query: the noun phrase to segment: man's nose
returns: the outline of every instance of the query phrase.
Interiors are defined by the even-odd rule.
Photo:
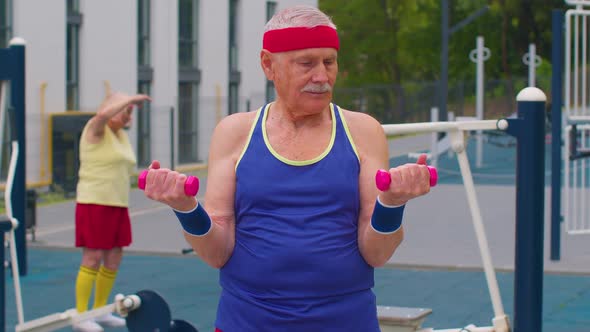
[[[315,82],[319,83],[323,83],[328,81],[328,71],[325,65],[323,64],[319,64],[321,65],[318,65],[312,76],[312,81]]]

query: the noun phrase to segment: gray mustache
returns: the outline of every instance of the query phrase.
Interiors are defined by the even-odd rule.
[[[329,92],[333,90],[332,89],[331,86],[327,83],[326,83],[319,85],[313,84],[309,84],[304,87],[301,91],[302,92],[321,93]]]

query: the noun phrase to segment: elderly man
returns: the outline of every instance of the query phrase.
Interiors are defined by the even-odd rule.
[[[186,176],[160,167],[159,162],[153,162],[146,181],[146,195],[173,208],[184,230],[184,236],[201,259],[220,270],[221,297],[218,305],[216,325],[218,331],[379,331],[374,292],[374,268],[385,264],[402,241],[403,231],[401,224],[404,206],[408,200],[429,192],[429,175],[423,155],[417,164],[408,164],[389,169],[392,180],[390,189],[379,194],[375,186],[375,174],[378,169],[388,169],[388,152],[386,138],[380,124],[369,115],[345,110],[332,103],[332,90],[337,78],[339,41],[335,25],[326,15],[314,7],[296,6],[279,11],[266,25],[260,59],[265,76],[275,83],[277,99],[254,112],[233,114],[222,120],[214,131],[210,149],[205,208],[195,198],[184,195],[183,186]]]

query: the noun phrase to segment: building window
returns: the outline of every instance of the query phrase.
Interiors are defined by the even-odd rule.
[[[151,65],[151,0],[138,0],[138,30],[137,43],[138,63],[138,78],[137,91],[142,94],[151,95],[151,87],[153,75],[153,69]],[[147,100],[142,106],[142,110],[137,113],[137,157],[139,166],[146,166],[150,164],[151,160],[151,103]]]
[[[179,0],[178,27],[178,63],[179,67],[178,86],[178,157],[179,163],[189,163],[198,161],[198,110],[200,74],[198,67],[198,48],[199,4],[199,0]]]
[[[179,83],[179,98],[178,105],[179,109],[178,130],[178,155],[179,163],[188,163],[198,161],[198,148],[197,150],[198,138],[197,126],[198,124],[197,110],[198,98],[198,85],[188,82]]]
[[[151,8],[150,9],[151,0],[138,0],[138,65],[142,66],[151,66],[150,38]]]
[[[237,31],[239,23],[238,18],[238,0],[229,0],[229,75],[228,100],[228,113],[231,114],[239,112],[239,96],[240,74],[238,63],[239,56]]]
[[[179,65],[182,68],[196,68],[198,63],[198,1],[194,0],[179,0],[179,41],[178,39]]]
[[[149,101],[145,101],[141,106],[141,110],[137,112],[137,150],[138,166],[148,166],[151,162],[151,138],[150,134],[151,122],[150,120],[151,116],[151,104]],[[149,95],[151,94],[151,82],[139,81],[137,89],[139,93]]]
[[[10,39],[12,35],[12,0],[0,0],[0,48],[5,48],[9,46]]]
[[[275,91],[274,85],[273,81],[267,80],[266,79],[265,92],[265,98],[267,103],[268,103],[274,100],[276,96]],[[266,4],[266,22],[268,22],[276,12],[277,6],[277,2],[273,1],[267,1]]]
[[[277,2],[275,1],[267,1],[266,4],[266,21],[268,22],[276,12],[277,6]]]
[[[0,85],[0,95],[3,87],[8,91],[4,91],[4,95],[7,100],[1,102],[0,107],[4,106],[6,109],[0,109],[0,112],[4,112],[5,117],[2,134],[3,132],[2,142],[5,142],[0,147],[1,158],[0,175],[1,180],[5,180],[7,176],[11,150],[11,139],[12,135],[11,130],[12,126],[11,122],[13,111],[10,107],[10,93],[9,84],[3,85],[5,86]],[[9,46],[9,43],[12,36],[12,0],[0,0],[0,48],[5,48]]]
[[[66,106],[68,110],[79,110],[79,46],[80,42],[79,37],[80,28],[82,24],[82,15],[80,12],[79,0],[67,0],[66,17],[67,17],[66,40]]]
[[[4,93],[6,100],[0,101],[0,112],[3,112],[4,116],[4,121],[2,129],[3,129],[1,137],[0,153],[0,179],[4,181],[6,180],[8,172],[12,149],[12,140],[15,134],[11,128],[15,128],[14,119],[14,109],[11,105],[10,100],[10,83],[7,81],[3,81],[8,84],[0,84],[0,94]],[[6,89],[6,91],[2,91],[2,89]]]

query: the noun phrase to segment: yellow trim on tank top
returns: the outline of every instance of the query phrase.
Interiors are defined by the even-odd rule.
[[[360,158],[355,144],[351,134],[347,123],[343,113],[341,109],[339,108],[338,107],[338,112],[339,112],[346,135],[356,156],[360,163]]]
[[[267,134],[265,123],[269,112],[267,111],[270,109],[267,109],[264,115],[262,122],[262,130],[264,141],[269,151],[279,160],[286,164],[294,166],[304,166],[313,164],[323,159],[331,150],[334,144],[336,132],[336,121],[332,102],[330,104],[330,108],[332,123],[332,131],[330,141],[328,147],[318,156],[312,159],[299,161],[291,160],[282,156],[275,151],[270,144]]]
[[[260,116],[261,111],[263,107],[260,107],[257,111],[257,113],[250,129],[246,143],[236,163],[234,170],[236,171],[239,164],[244,155],[247,150],[251,140],[254,131]],[[268,108],[270,104],[267,104],[265,107]]]

